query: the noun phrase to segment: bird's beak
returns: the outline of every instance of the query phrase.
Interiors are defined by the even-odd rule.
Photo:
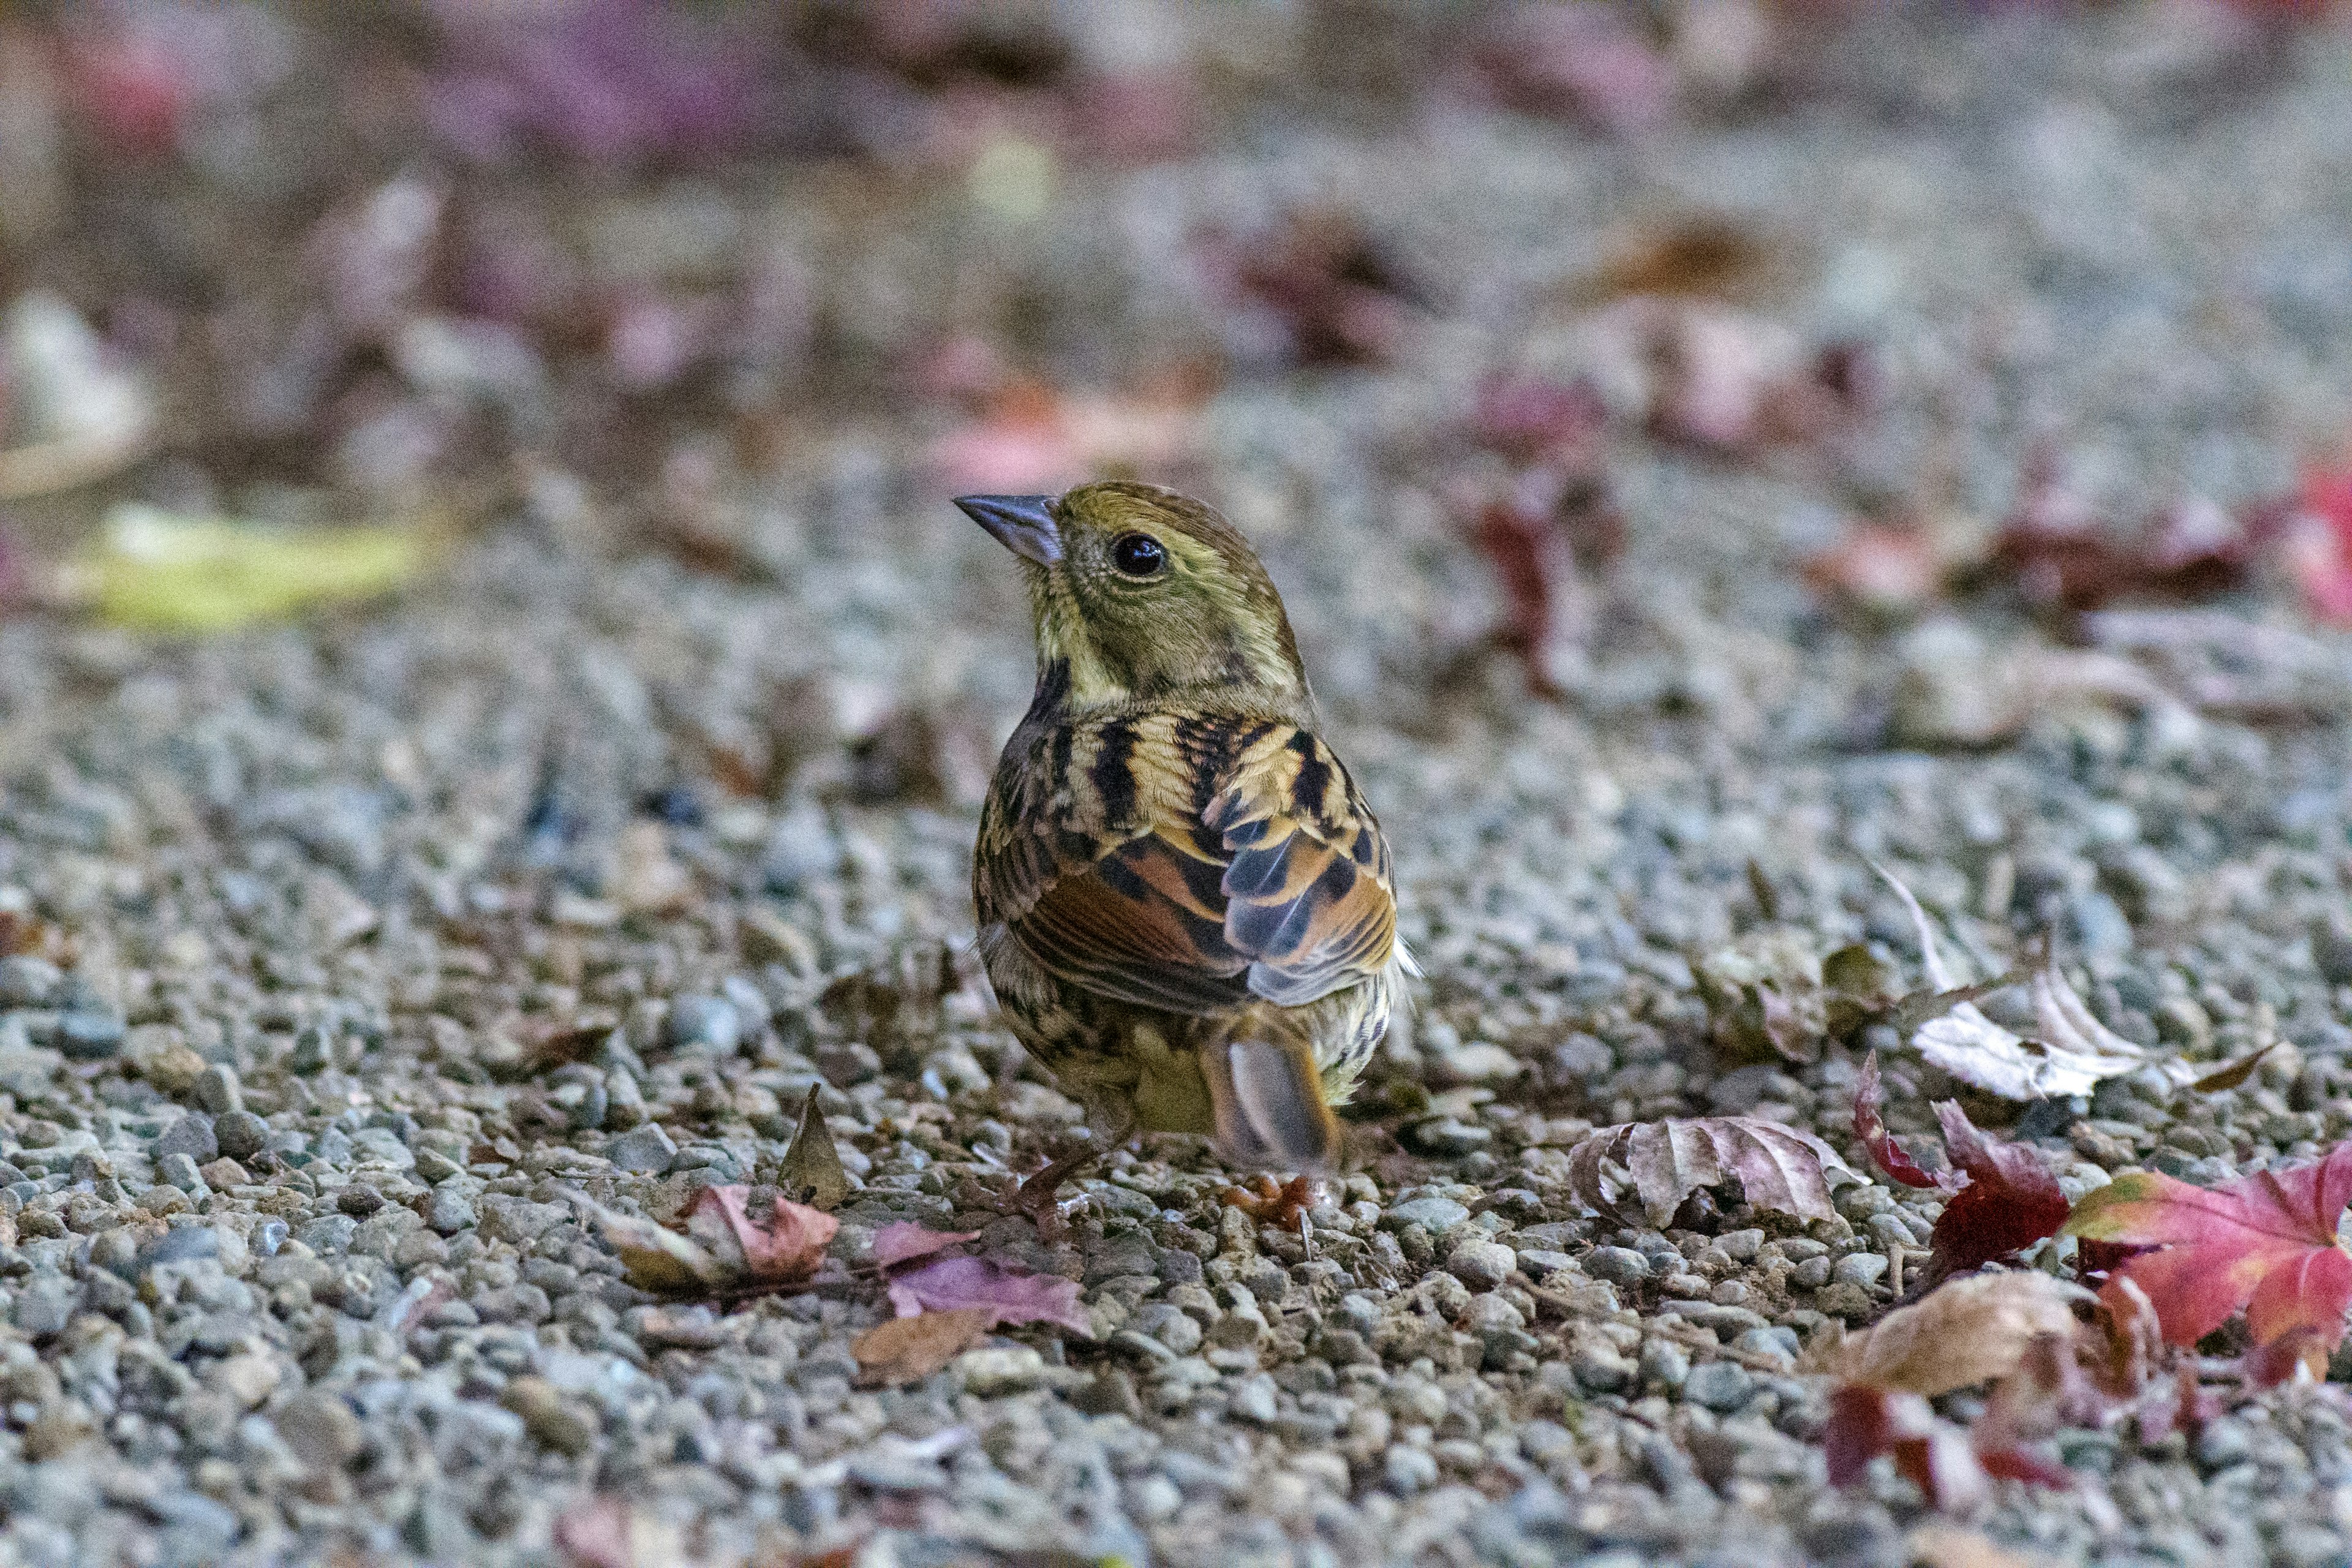
[[[953,503],[1011,551],[1042,566],[1051,566],[1061,559],[1061,543],[1053,511],[1057,497],[1047,495],[1020,496],[975,496],[957,498]]]

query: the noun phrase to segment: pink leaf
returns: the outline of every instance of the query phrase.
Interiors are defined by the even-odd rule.
[[[838,1221],[822,1211],[776,1196],[771,1218],[764,1226],[753,1221],[746,1207],[751,1188],[740,1184],[705,1188],[696,1201],[697,1213],[715,1212],[727,1226],[743,1254],[745,1278],[755,1282],[803,1279],[814,1272],[838,1227]]]
[[[885,1226],[876,1234],[872,1247],[874,1264],[886,1268],[929,1256],[950,1247],[978,1238],[980,1232],[940,1233],[912,1222],[897,1222]]]
[[[1938,1187],[1939,1182],[1917,1164],[1886,1130],[1878,1111],[1883,1097],[1875,1051],[1870,1052],[1856,1079],[1853,1108],[1854,1131],[1874,1164],[1885,1174],[1905,1185],[1923,1189]]]
[[[1052,1322],[1084,1332],[1091,1328],[1080,1304],[1080,1288],[1077,1282],[1057,1277],[1013,1272],[988,1259],[951,1255],[896,1273],[891,1278],[887,1290],[897,1313],[903,1318],[920,1312],[981,1309],[992,1313],[992,1323]]]

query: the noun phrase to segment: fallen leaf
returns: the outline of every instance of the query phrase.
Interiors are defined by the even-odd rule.
[[[1935,600],[1942,591],[1944,567],[1932,539],[1918,528],[1864,521],[1850,527],[1838,542],[1808,557],[1802,569],[1806,582],[1819,594],[1848,604],[1869,615],[1891,618],[1908,614]]]
[[[793,1201],[828,1211],[837,1207],[849,1194],[848,1179],[833,1137],[818,1110],[819,1085],[813,1084],[807,1091],[796,1132],[780,1165],[776,1184]]]
[[[740,1259],[736,1283],[762,1284],[795,1281],[814,1275],[839,1226],[833,1215],[776,1194],[765,1222],[754,1220],[748,1209],[752,1188],[737,1184],[703,1188],[688,1216],[688,1230],[724,1262],[733,1263],[724,1249],[730,1240]]]
[[[1886,1130],[1878,1110],[1884,1100],[1875,1050],[1869,1052],[1856,1079],[1853,1106],[1853,1130],[1875,1165],[1886,1175],[1903,1184],[1918,1189],[1930,1189],[1943,1184],[1916,1163]]]
[[[916,1223],[900,1221],[883,1226],[876,1235],[872,1247],[873,1263],[886,1269],[932,1255],[952,1246],[976,1239],[981,1233],[938,1233]]]
[[[2046,965],[2027,979],[2042,1038],[2030,1040],[1993,1022],[1970,1000],[1960,1000],[1915,1028],[1909,1041],[1930,1063],[1967,1083],[2008,1099],[2021,1100],[2087,1094],[2098,1082],[2147,1067],[2149,1059],[2144,1049],[2101,1026],[2054,965]],[[1910,889],[1888,869],[1874,861],[1871,868],[1893,889],[1909,913],[1921,948],[1923,966],[1934,996],[1951,992],[1969,995],[1945,964],[1930,921]],[[2165,1069],[2186,1075],[2177,1063]]]
[[[853,1340],[851,1350],[861,1369],[861,1381],[870,1385],[898,1386],[927,1378],[985,1336],[993,1322],[992,1311],[979,1307],[936,1311],[929,1310],[888,1320]]]
[[[1594,1211],[1626,1221],[1663,1227],[1689,1194],[1738,1176],[1748,1205],[1811,1219],[1833,1217],[1827,1173],[1855,1174],[1830,1147],[1812,1134],[1754,1117],[1718,1117],[1622,1124],[1597,1130],[1568,1151],[1570,1190]]]
[[[1494,640],[1521,658],[1538,692],[1554,696],[1569,686],[1584,661],[1583,645],[1594,614],[1593,595],[1585,583],[1579,565],[1603,566],[1622,549],[1623,525],[1602,475],[1547,465],[1522,475],[1507,495],[1486,503],[1469,531],[1472,542],[1496,571],[1506,609]]]
[[[2240,1371],[2249,1386],[2257,1390],[2269,1389],[2304,1377],[2315,1384],[2327,1381],[2332,1345],[2319,1331],[2305,1324],[2289,1330],[2266,1344],[2257,1346],[2240,1358]]]
[[[2237,1089],[2249,1080],[2264,1058],[2275,1049],[2280,1042],[2274,1040],[2244,1057],[2190,1082],[2188,1087],[2196,1092],[2204,1093],[2221,1092]]]
[[[1586,466],[1597,458],[1597,446],[1606,426],[1607,407],[1591,383],[1582,379],[1563,383],[1533,374],[1496,374],[1480,383],[1468,432],[1477,443],[1520,465],[1564,458]]]
[[[1731,216],[1700,213],[1678,218],[1633,236],[1620,245],[1593,274],[1571,290],[1574,301],[1591,305],[1627,295],[1734,299],[1750,296],[1782,272],[1780,247]]]
[[[2352,466],[2338,468],[2313,467],[2307,472],[2281,549],[2287,568],[2300,590],[2307,611],[2320,620],[2339,625],[2352,623]]]
[[[1988,1139],[1975,1129],[1957,1101],[1941,1101],[1935,1106],[1944,1134],[1948,1157],[1969,1179],[1948,1202],[1931,1232],[1930,1272],[1937,1279],[1971,1269],[2056,1234],[2067,1217],[2069,1205],[2043,1156],[2029,1145]]]
[[[110,512],[97,542],[69,563],[63,573],[65,597],[90,603],[106,620],[136,629],[167,632],[223,632],[331,604],[376,598],[412,581],[425,566],[435,531],[416,524],[275,527],[241,520],[184,517],[127,502]]]
[[[2126,1258],[2112,1268],[2109,1280],[2126,1279],[2147,1294],[2169,1344],[2190,1346],[2242,1309],[2256,1345],[2267,1345],[2293,1330],[2308,1327],[2332,1347],[2344,1336],[2346,1309],[2352,1304],[2352,1259],[2336,1242],[2337,1225],[2352,1191],[2352,1144],[2343,1144],[2319,1162],[2284,1172],[2266,1171],[2206,1190],[2151,1171],[2128,1173],[2080,1199],[2064,1226],[2065,1234],[2103,1241],[2155,1245],[2160,1249]]]
[[[1354,215],[1334,208],[1307,208],[1288,214],[1271,232],[1243,247],[1220,247],[1209,259],[1229,276],[1233,289],[1270,315],[1292,360],[1304,364],[1370,364],[1384,362],[1399,348],[1423,292],[1389,250]]]
[[[945,434],[929,450],[929,461],[947,489],[1002,492],[1055,490],[1107,471],[1162,471],[1186,456],[1197,443],[1202,388],[1172,386],[1163,397],[1133,398],[1085,390],[1066,394],[1036,382],[1013,380],[992,394],[979,417]]]
[[[991,1328],[999,1323],[1052,1322],[1086,1333],[1091,1327],[1081,1305],[1079,1283],[1061,1277],[1013,1271],[989,1259],[961,1256],[949,1256],[892,1272],[888,1284],[889,1298],[899,1315],[974,1309],[987,1314]]]
[[[2036,1335],[2071,1335],[2076,1328],[2072,1304],[2088,1294],[2035,1271],[2010,1271],[1956,1279],[1940,1286],[1912,1305],[1897,1308],[1864,1331],[1848,1335],[1816,1361],[1811,1368],[1853,1383],[1865,1383],[1933,1397],[1960,1387],[1992,1382],[2016,1371]]]
[[[641,1215],[631,1215],[609,1209],[574,1190],[563,1194],[587,1214],[605,1241],[620,1258],[630,1284],[661,1294],[681,1294],[720,1288],[733,1281],[734,1272],[698,1242]]]
[[[1735,1058],[1754,1058],[1769,1052],[1789,1061],[1813,1060],[1828,1026],[1822,966],[1808,933],[1789,927],[1769,927],[1750,932],[1727,946],[1694,957],[1691,967],[1708,1010],[1712,1037]]]
[[[2123,597],[2198,599],[2242,586],[2251,571],[2263,530],[2242,524],[2208,499],[2191,496],[2168,508],[2130,535],[2116,535],[2102,528],[2087,504],[2065,487],[2054,458],[2044,452],[2029,463],[2019,506],[1995,538],[1985,566],[1990,574],[2011,584],[2029,605],[2079,613]]]
[[[1882,1455],[1893,1455],[1897,1471],[1918,1486],[1933,1507],[1955,1512],[1968,1511],[1990,1495],[1990,1479],[1963,1431],[1939,1419],[1921,1395],[1864,1384],[1846,1384],[1831,1393],[1829,1417],[1822,1433],[1829,1482],[1843,1489],[1863,1479],[1870,1461]]]
[[[1610,132],[1629,133],[1657,124],[1671,115],[1678,89],[1674,63],[1629,19],[1607,5],[1525,5],[1505,13],[1477,52],[1477,62],[1490,88],[1506,105],[1522,112],[1573,120]]]

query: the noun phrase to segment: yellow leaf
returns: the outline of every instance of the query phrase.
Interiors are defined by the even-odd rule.
[[[259,621],[289,617],[319,605],[373,597],[396,590],[422,571],[435,530],[418,523],[278,527],[236,519],[184,517],[150,507],[125,503],[110,512],[99,541],[68,566],[68,584],[109,621],[134,629],[179,632],[227,631]]]

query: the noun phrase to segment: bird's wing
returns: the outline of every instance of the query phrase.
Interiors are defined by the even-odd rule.
[[[981,886],[984,920],[1000,919],[1048,972],[1108,998],[1183,1013],[1220,1012],[1259,998],[1283,1005],[1304,1005],[1370,976],[1389,963],[1395,942],[1389,856],[1376,823],[1333,753],[1308,731],[1277,721],[1151,715],[1074,727],[1066,742],[1049,737],[1025,771],[1045,782],[1006,781],[1003,801],[982,828]]]

